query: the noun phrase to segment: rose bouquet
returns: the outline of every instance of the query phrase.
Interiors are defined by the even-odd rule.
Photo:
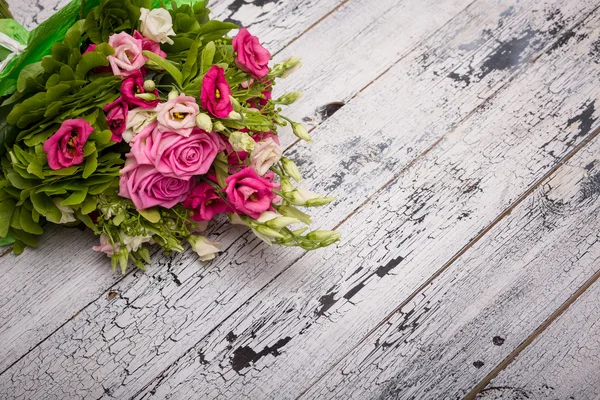
[[[32,32],[28,32],[10,19],[0,20],[0,51],[3,70],[0,74],[0,245],[12,245],[15,253],[21,253],[28,246],[35,246],[47,222],[71,226],[83,224],[99,236],[100,245],[93,249],[106,253],[124,272],[131,260],[139,269],[151,261],[148,246],[155,243],[168,252],[182,252],[187,241],[203,261],[213,258],[221,246],[201,235],[210,220],[223,213],[233,223],[244,224],[266,243],[301,247],[310,251],[339,241],[337,232],[318,230],[306,233],[311,217],[297,207],[322,206],[332,201],[296,186],[302,178],[295,163],[282,155],[277,128],[289,124],[298,138],[311,141],[305,128],[281,114],[281,106],[292,104],[301,94],[294,91],[274,100],[270,94],[278,78],[284,78],[301,64],[293,58],[270,67],[271,54],[243,27],[232,38],[226,35],[238,26],[210,19],[205,1],[171,1],[168,6],[151,0],[76,0]]]

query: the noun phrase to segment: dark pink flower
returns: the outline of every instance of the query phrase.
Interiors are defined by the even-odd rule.
[[[208,70],[203,79],[201,94],[201,101],[202,107],[213,115],[218,118],[225,118],[234,110],[229,97],[231,93],[229,85],[225,77],[224,70],[218,66],[214,65]]]
[[[133,156],[128,155],[126,163],[121,172],[119,196],[131,199],[138,210],[146,209],[156,206],[161,206],[165,208],[171,208],[177,204],[185,200],[191,188],[192,181],[165,176],[155,169],[153,165],[139,165]]]
[[[229,204],[233,207],[235,211],[249,216],[255,219],[259,218],[262,213],[270,209],[274,200],[277,199],[277,195],[272,191],[278,187],[273,181],[274,177],[272,172],[267,174],[261,178],[251,167],[247,167],[240,171],[230,176],[226,180],[227,186],[225,190]]]
[[[128,112],[128,106],[123,100],[121,96],[118,99],[104,107],[104,111],[106,115],[106,120],[110,129],[112,133],[111,141],[115,142],[121,142],[123,133],[126,129],[126,125]]]
[[[133,36],[134,38],[142,41],[142,50],[150,51],[155,54],[163,58],[167,58],[167,54],[160,49],[160,44],[151,39],[143,37],[138,31],[135,31]]]
[[[267,75],[269,72],[268,64],[271,56],[268,50],[265,49],[260,43],[257,37],[250,34],[246,28],[242,28],[237,35],[233,38],[232,43],[235,54],[235,63],[241,70],[250,74],[257,78],[261,78]]]
[[[43,145],[43,149],[47,156],[48,164],[52,170],[58,170],[80,164],[84,161],[83,148],[88,138],[94,129],[88,122],[83,119],[73,119],[64,121],[61,126]]]
[[[144,88],[144,77],[141,71],[135,71],[128,76],[123,82],[121,88],[122,100],[132,108],[138,107],[145,108],[154,108],[160,103],[158,90],[151,93],[156,96],[156,100],[145,100],[135,95],[139,94],[143,94],[147,93]]]
[[[231,208],[228,205],[218,194],[214,188],[208,182],[199,182],[192,190],[189,194],[183,205],[185,207],[194,211],[193,218],[196,221],[210,221],[216,214],[228,212],[232,212]]]

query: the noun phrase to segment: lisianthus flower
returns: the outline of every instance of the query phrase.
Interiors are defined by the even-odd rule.
[[[267,75],[269,72],[268,64],[271,56],[268,50],[263,47],[256,36],[252,36],[246,28],[242,28],[232,40],[233,49],[235,53],[235,63],[241,70],[250,74],[257,78],[261,78]]]
[[[261,176],[268,172],[270,168],[280,160],[282,156],[282,150],[278,144],[272,139],[268,139],[258,143],[251,154],[251,167]]]
[[[190,235],[187,241],[191,244],[192,248],[199,256],[200,261],[208,261],[214,259],[218,252],[222,251],[222,245],[219,243],[210,240],[204,236]]]
[[[156,42],[163,43],[174,44],[173,40],[168,37],[176,35],[173,29],[173,24],[171,15],[165,8],[158,8],[151,10],[144,8],[140,8],[141,14],[140,18],[141,24],[141,32],[144,37],[154,40]]]
[[[147,108],[155,108],[160,103],[158,90],[148,93],[144,88],[144,77],[141,71],[135,71],[128,76],[123,82],[121,88],[121,92],[123,100],[126,103],[132,108],[136,107]],[[141,95],[139,94],[150,94],[154,95],[154,100],[146,100],[135,95]]]
[[[118,99],[104,107],[104,111],[106,115],[106,120],[110,129],[112,133],[111,141],[116,142],[122,142],[122,136],[126,129],[126,123],[129,109],[127,104],[123,100],[121,96]]]
[[[231,91],[228,83],[225,77],[224,71],[221,67],[214,65],[208,70],[203,79],[201,94],[201,101],[202,107],[215,117],[220,118],[227,118],[233,109],[230,98]]]
[[[142,41],[142,50],[146,50],[151,52],[163,58],[167,58],[167,54],[160,49],[160,44],[153,40],[145,37],[137,31],[135,31],[133,37],[137,39]],[[147,58],[144,59],[148,60]]]
[[[158,129],[177,133],[188,138],[196,126],[196,117],[199,113],[199,107],[194,97],[182,95],[165,103],[160,103],[157,107],[157,118],[159,125]]]
[[[135,158],[129,155],[125,165],[121,172],[119,196],[131,199],[137,209],[141,210],[157,206],[161,206],[165,208],[171,208],[177,204],[185,200],[191,188],[192,182],[193,181],[164,176],[152,165],[141,165],[136,162]]]
[[[124,140],[128,143],[138,134],[143,131],[146,127],[156,121],[157,113],[155,108],[143,108],[139,107],[129,110],[127,116],[126,129],[122,136]]]
[[[92,247],[92,250],[104,253],[111,258],[114,254],[119,252],[120,248],[120,242],[115,242],[114,246],[110,242],[110,240],[108,236],[104,234],[100,234],[100,245]]]
[[[227,185],[225,189],[227,196],[228,203],[233,207],[236,212],[247,215],[254,219],[259,218],[261,213],[270,209],[273,202],[278,196],[272,191],[278,187],[273,181],[274,177],[272,172],[267,174],[263,177],[259,176],[251,167],[247,167],[240,171],[230,176],[226,180]]]
[[[58,170],[80,164],[84,161],[83,148],[88,138],[94,129],[85,119],[73,119],[64,121],[61,126],[43,145],[43,149],[47,156],[48,164],[52,170]]]
[[[146,61],[142,53],[143,49],[143,45],[142,40],[133,37],[125,32],[120,32],[120,33],[112,35],[109,38],[108,44],[116,51],[112,56],[108,56],[109,63],[114,74],[126,77],[139,70],[144,66]]]
[[[209,221],[217,214],[224,213],[232,211],[226,202],[221,198],[213,187],[208,182],[200,182],[196,184],[188,195],[183,205],[194,212],[192,218],[196,221]]]

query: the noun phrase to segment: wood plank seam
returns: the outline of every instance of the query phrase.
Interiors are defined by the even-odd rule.
[[[572,306],[593,284],[597,282],[600,277],[600,270],[593,275],[574,293],[540,325],[499,364],[464,397],[465,400],[471,400],[476,398],[478,394],[482,393],[487,390],[496,389],[498,387],[491,387],[486,389],[486,387],[494,378],[514,361],[519,354],[535,341],[536,338],[541,334]]]
[[[386,74],[390,69],[412,53],[414,49],[427,40],[453,21],[459,15],[479,0],[473,0],[446,23],[422,38],[411,47],[404,52],[400,57],[381,73],[367,84],[355,92],[348,102],[355,98],[358,94],[362,92]],[[105,290],[102,294],[75,313],[72,317],[66,320],[45,338],[30,348],[27,352],[17,359],[2,371],[0,371],[0,376],[38,347],[65,325],[90,305],[106,295],[129,275],[137,271],[131,270],[124,275]],[[275,56],[286,49],[290,45],[326,19],[347,3],[350,0],[344,0],[301,33],[289,42],[279,50],[272,55]],[[375,195],[383,190],[397,179],[397,175],[366,200],[342,221],[336,225],[335,230],[368,203]],[[403,171],[409,168],[422,157],[431,151],[445,137],[441,137],[435,144],[413,159]],[[325,119],[318,122],[315,126],[310,129],[310,132],[314,131],[325,122]],[[285,149],[288,151],[301,141],[297,140]],[[264,286],[266,287],[279,277],[282,274],[278,274]],[[0,256],[0,258],[10,253],[10,249]],[[293,261],[290,266],[297,262],[301,257]],[[226,250],[234,245],[235,241],[225,249]],[[480,104],[473,112],[481,106]],[[503,86],[497,90],[502,90]],[[280,272],[284,273],[286,269]],[[489,98],[493,97],[494,93]]]
[[[484,235],[505,217],[510,214],[513,208],[517,206],[526,198],[546,179],[593,139],[600,131],[597,130],[565,157],[521,195],[515,202],[445,264],[382,321],[371,330],[355,347],[367,340],[369,336],[385,323],[397,312],[442,273],[473,245],[479,241]],[[355,209],[333,228],[337,229],[366,205],[379,193],[395,182],[401,175],[434,149],[449,135],[470,118],[480,109],[484,107],[516,78],[525,71],[522,70],[512,76],[495,91],[488,96],[483,102],[472,110],[450,130],[420,154],[415,157],[397,174]],[[583,17],[555,41],[549,44],[528,62],[531,66],[544,54],[546,54],[567,35],[586,21],[586,19],[600,8],[599,5]],[[297,398],[300,398],[331,370],[335,368],[354,348],[352,348],[346,353],[316,380],[307,387]],[[255,293],[258,294],[275,281],[291,267],[306,255],[306,253],[295,259],[288,267],[281,271]],[[412,49],[403,56],[353,96],[350,100],[354,99],[357,95],[384,75],[410,53]],[[212,333],[247,303],[251,300],[240,305],[211,330]],[[186,355],[184,354],[164,369],[159,376],[158,383],[162,380],[166,371]],[[156,381],[151,381],[131,397],[134,398],[144,392],[146,388],[153,384],[156,385]],[[455,16],[437,30],[418,43],[422,43],[456,18]],[[197,343],[194,347],[211,334],[207,332]],[[296,141],[285,150],[287,151],[300,141]],[[479,0],[475,0],[464,9],[469,8]],[[320,125],[323,121],[316,125],[311,131]]]

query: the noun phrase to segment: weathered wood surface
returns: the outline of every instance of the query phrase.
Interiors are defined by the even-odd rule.
[[[145,390],[142,398],[161,397],[184,398],[196,394],[209,398],[294,398],[310,387],[310,382],[317,379],[358,343],[384,318],[482,232],[550,172],[600,128],[594,106],[597,95],[595,86],[600,78],[600,68],[594,61],[598,55],[592,50],[598,38],[598,18],[595,14],[584,27],[577,29],[565,46],[554,48],[462,124],[443,141],[340,227],[345,239],[335,252],[309,254],[287,270],[265,289],[256,295]],[[439,373],[434,367],[424,363],[421,372]],[[454,376],[436,388],[450,390]],[[435,335],[416,340],[435,340]],[[558,100],[555,93],[564,93]]]
[[[338,365],[306,393],[305,398],[365,399],[370,398],[418,399],[425,398],[462,398],[531,334],[600,269],[600,161],[600,138],[596,137],[593,141],[543,182],[502,220],[437,278],[370,335]],[[576,336],[556,331],[554,344],[546,343],[546,350],[559,352],[585,349],[585,342],[577,340]],[[573,374],[575,381],[555,380],[541,372],[528,371],[529,377],[539,376],[539,380],[557,388],[578,382],[577,370],[562,372]],[[576,399],[588,399],[593,392],[583,387]],[[553,398],[564,399],[569,397],[547,392],[547,397],[532,396],[533,399]],[[495,382],[492,386],[509,386],[509,378]],[[530,363],[523,361],[520,372],[530,368]],[[592,26],[596,27],[600,18],[594,18]],[[518,374],[516,369],[510,377],[515,378]],[[541,349],[535,354],[540,357]]]
[[[600,313],[600,284],[596,281],[591,288],[586,292],[557,320],[528,347],[477,396],[479,400],[559,399],[600,399],[600,347],[598,331],[598,317]],[[598,237],[590,236],[589,243]],[[597,163],[598,157],[596,152],[595,158]]]
[[[29,250],[20,257],[5,255],[0,262],[0,342],[6,343],[0,351],[0,373],[91,302],[95,300],[123,277],[107,268],[107,260],[89,250],[98,241],[87,233],[75,235],[67,230],[54,228],[41,243],[39,251]],[[261,6],[232,0],[214,2],[212,9],[217,18],[231,20],[251,26],[252,30],[262,37],[271,37],[270,48],[274,53],[280,51],[290,42],[305,32],[307,28],[336,8],[342,1],[305,1],[267,2]],[[68,2],[45,1],[41,0],[34,2],[9,0],[10,6],[16,19],[30,28],[46,19]],[[277,23],[284,17],[289,25],[284,35],[273,34],[279,29]],[[291,17],[291,9],[300,8]],[[60,235],[66,235],[67,241],[61,239]],[[68,252],[63,246],[68,242]],[[64,253],[62,257],[53,256]]]
[[[318,212],[324,226],[341,224],[346,238],[339,248],[305,256],[300,250],[268,249],[237,228],[214,227],[214,234],[229,246],[224,256],[204,269],[189,255],[161,259],[146,273],[127,276],[101,298],[96,297],[116,279],[108,272],[96,288],[95,272],[86,275],[96,291],[83,303],[78,287],[54,325],[44,326],[22,349],[23,357],[0,376],[0,398],[126,398],[131,395],[180,398],[216,397],[289,398],[301,393],[365,337],[367,333],[500,216],[510,206],[595,132],[597,114],[594,107],[598,80],[597,32],[579,26],[597,3],[549,0],[533,4],[507,0],[396,2],[368,2],[356,0],[347,2],[316,2],[306,21],[327,16],[279,54],[296,53],[309,59],[301,73],[277,88],[301,86],[309,95],[291,111],[295,117],[312,117],[314,107],[333,101],[350,101],[319,129],[317,145],[295,147],[289,152],[308,173],[307,186],[340,197],[334,208]],[[258,17],[257,34],[276,37],[280,26],[292,26],[297,32],[281,42],[280,49],[304,31],[310,22],[289,22],[297,12],[285,2],[258,2],[267,13]],[[70,276],[63,272],[48,284],[62,306],[67,295],[59,286]],[[242,18],[238,5],[254,10],[258,5],[232,1],[231,19]],[[33,300],[29,309],[54,310]],[[14,296],[24,304],[30,296],[27,290]],[[90,300],[90,304],[65,325],[60,326]],[[51,335],[27,353],[45,333]],[[395,31],[408,33],[396,39]],[[469,375],[469,364],[460,372]],[[284,14],[286,25],[279,23]]]

